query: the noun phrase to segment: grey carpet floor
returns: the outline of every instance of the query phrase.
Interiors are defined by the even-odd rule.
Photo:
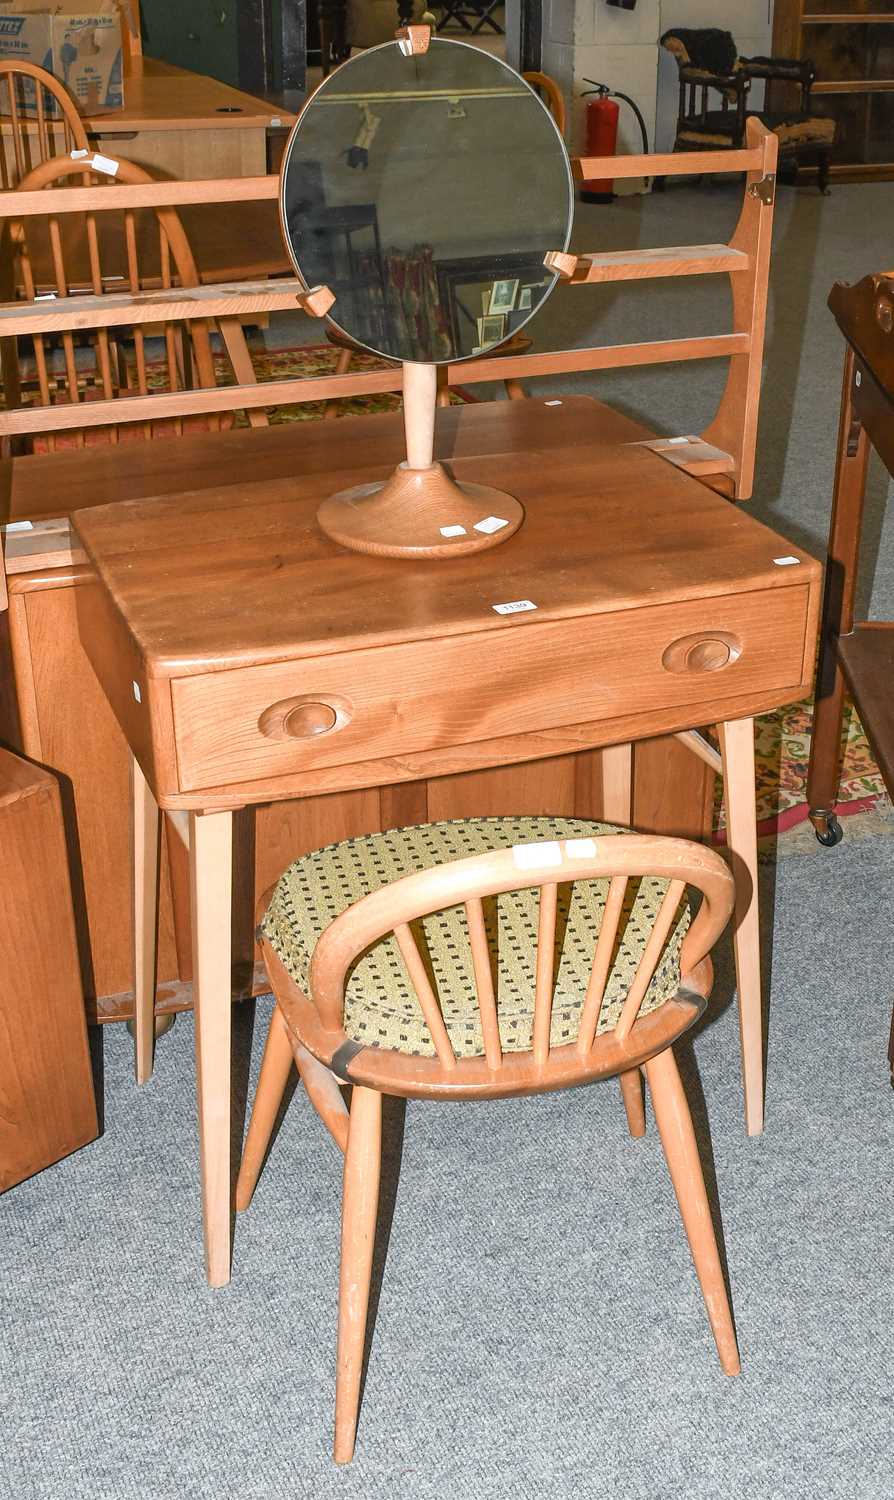
[[[744,1138],[729,957],[721,961],[711,1018],[681,1054],[728,1258],[743,1364],[739,1380],[720,1375],[653,1124],[645,1141],[629,1140],[615,1085],[489,1107],[410,1105],[400,1153],[400,1112],[390,1112],[383,1223],[390,1222],[355,1464],[339,1473],[330,1464],[340,1162],[300,1091],[293,1098],[250,1211],[238,1221],[232,1286],[214,1294],[202,1283],[191,1021],[184,1017],[159,1047],[156,1077],[141,1091],[132,1082],[129,1039],[120,1027],[101,1034],[105,1133],[99,1142],[0,1198],[0,1497],[4,1500],[255,1500],[404,1497],[622,1500],[741,1496],[745,1500],[891,1500],[892,1097],[883,1060],[890,1003],[891,842],[869,837],[820,855],[762,866],[770,980],[768,1130],[758,1141]],[[886,185],[780,193],[755,513],[820,555],[830,493],[842,346],[824,301],[832,281],[889,265],[894,232],[894,189]],[[726,292],[716,278],[635,288],[560,290],[536,325],[541,347],[710,330],[724,317]],[[705,192],[686,187],[581,213],[581,248],[726,239],[737,212],[733,186]],[[590,390],[670,432],[697,430],[710,417],[719,372],[708,364],[550,382],[550,389]],[[870,485],[864,595],[879,616],[894,611],[894,554],[882,477]],[[270,1002],[237,1013],[236,1069],[250,1097]],[[284,344],[320,340],[319,326],[278,320],[266,337]]]
[[[399,1112],[389,1112],[383,1223],[393,1207],[355,1462],[347,1472],[330,1466],[340,1185],[339,1158],[301,1091],[293,1096],[250,1211],[237,1220],[233,1284],[215,1293],[202,1284],[190,1018],[182,1018],[159,1046],[155,1078],[138,1092],[123,1028],[103,1032],[105,1133],[100,1141],[0,1199],[0,1296],[3,1312],[3,1500],[134,1500],[429,1497],[617,1500],[742,1496],[749,1500],[890,1500],[892,1096],[885,1069],[892,885],[888,840],[871,840],[765,869],[764,910],[773,933],[767,1131],[759,1140],[744,1137],[729,963],[721,961],[711,1018],[680,1052],[724,1238],[743,1362],[735,1381],[720,1373],[653,1124],[642,1142],[629,1139],[615,1083],[536,1100],[476,1106],[412,1104],[407,1108],[398,1188]],[[237,1013],[237,1071],[255,1070],[269,1008],[259,1001],[252,1040],[250,1010]]]

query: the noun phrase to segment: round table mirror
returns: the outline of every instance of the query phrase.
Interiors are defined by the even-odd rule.
[[[325,532],[346,546],[387,555],[446,556],[496,544],[516,531],[524,516],[519,502],[500,491],[454,481],[432,456],[438,366],[488,353],[523,328],[553,290],[557,277],[543,265],[547,253],[568,250],[573,206],[572,180],[565,146],[546,107],[520,76],[497,58],[465,43],[430,37],[427,29],[413,27],[408,40],[388,43],[356,55],[327,77],[304,107],[286,148],[281,175],[281,215],[287,247],[304,287],[326,284],[336,298],[329,318],[342,337],[360,348],[402,363],[407,459],[386,483],[359,487],[325,500],[318,517]]]

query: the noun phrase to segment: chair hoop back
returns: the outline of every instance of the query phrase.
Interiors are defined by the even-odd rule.
[[[565,883],[609,879],[610,886],[575,1045],[584,1058],[595,1039],[629,878],[652,876],[669,883],[614,1031],[621,1043],[627,1040],[664,948],[687,884],[700,891],[704,900],[683,941],[680,960],[682,986],[708,953],[728,920],[734,905],[734,877],[719,854],[687,840],[628,834],[524,844],[431,867],[385,885],[352,905],[326,928],[316,945],[310,967],[309,993],[324,1028],[331,1033],[342,1028],[346,979],[352,964],[368,948],[393,932],[421,1007],[442,1069],[450,1074],[459,1067],[426,966],[410,927],[417,919],[464,904],[486,1057],[492,1069],[503,1063],[482,905],[484,897],[531,888],[540,888],[532,1053],[535,1066],[544,1069],[549,1061],[558,886]]]
[[[73,150],[88,148],[86,130],[74,99],[62,83],[46,70],[28,62],[0,60],[0,112],[9,123],[9,129],[0,135],[0,185],[5,190],[16,188],[29,173],[41,163]]]

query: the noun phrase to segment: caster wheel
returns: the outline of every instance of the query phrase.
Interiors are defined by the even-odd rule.
[[[154,1021],[154,1034],[156,1040],[168,1033],[174,1025],[176,1020],[176,1013],[168,1013],[156,1014]],[[127,1019],[126,1026],[129,1034],[132,1038],[135,1033],[135,1027],[133,1019]]]
[[[834,847],[842,841],[843,835],[843,829],[835,813],[816,817],[821,826],[817,827],[815,822],[815,832],[818,842],[825,847]]]

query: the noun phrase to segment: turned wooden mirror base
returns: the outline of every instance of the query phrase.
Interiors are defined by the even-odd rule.
[[[442,464],[432,461],[436,398],[436,365],[404,364],[403,395],[407,458],[386,481],[354,487],[326,498],[317,511],[317,523],[330,538],[348,549],[381,556],[435,559],[462,555],[496,546],[517,532],[524,518],[524,509],[514,497],[492,487],[454,481]]]

